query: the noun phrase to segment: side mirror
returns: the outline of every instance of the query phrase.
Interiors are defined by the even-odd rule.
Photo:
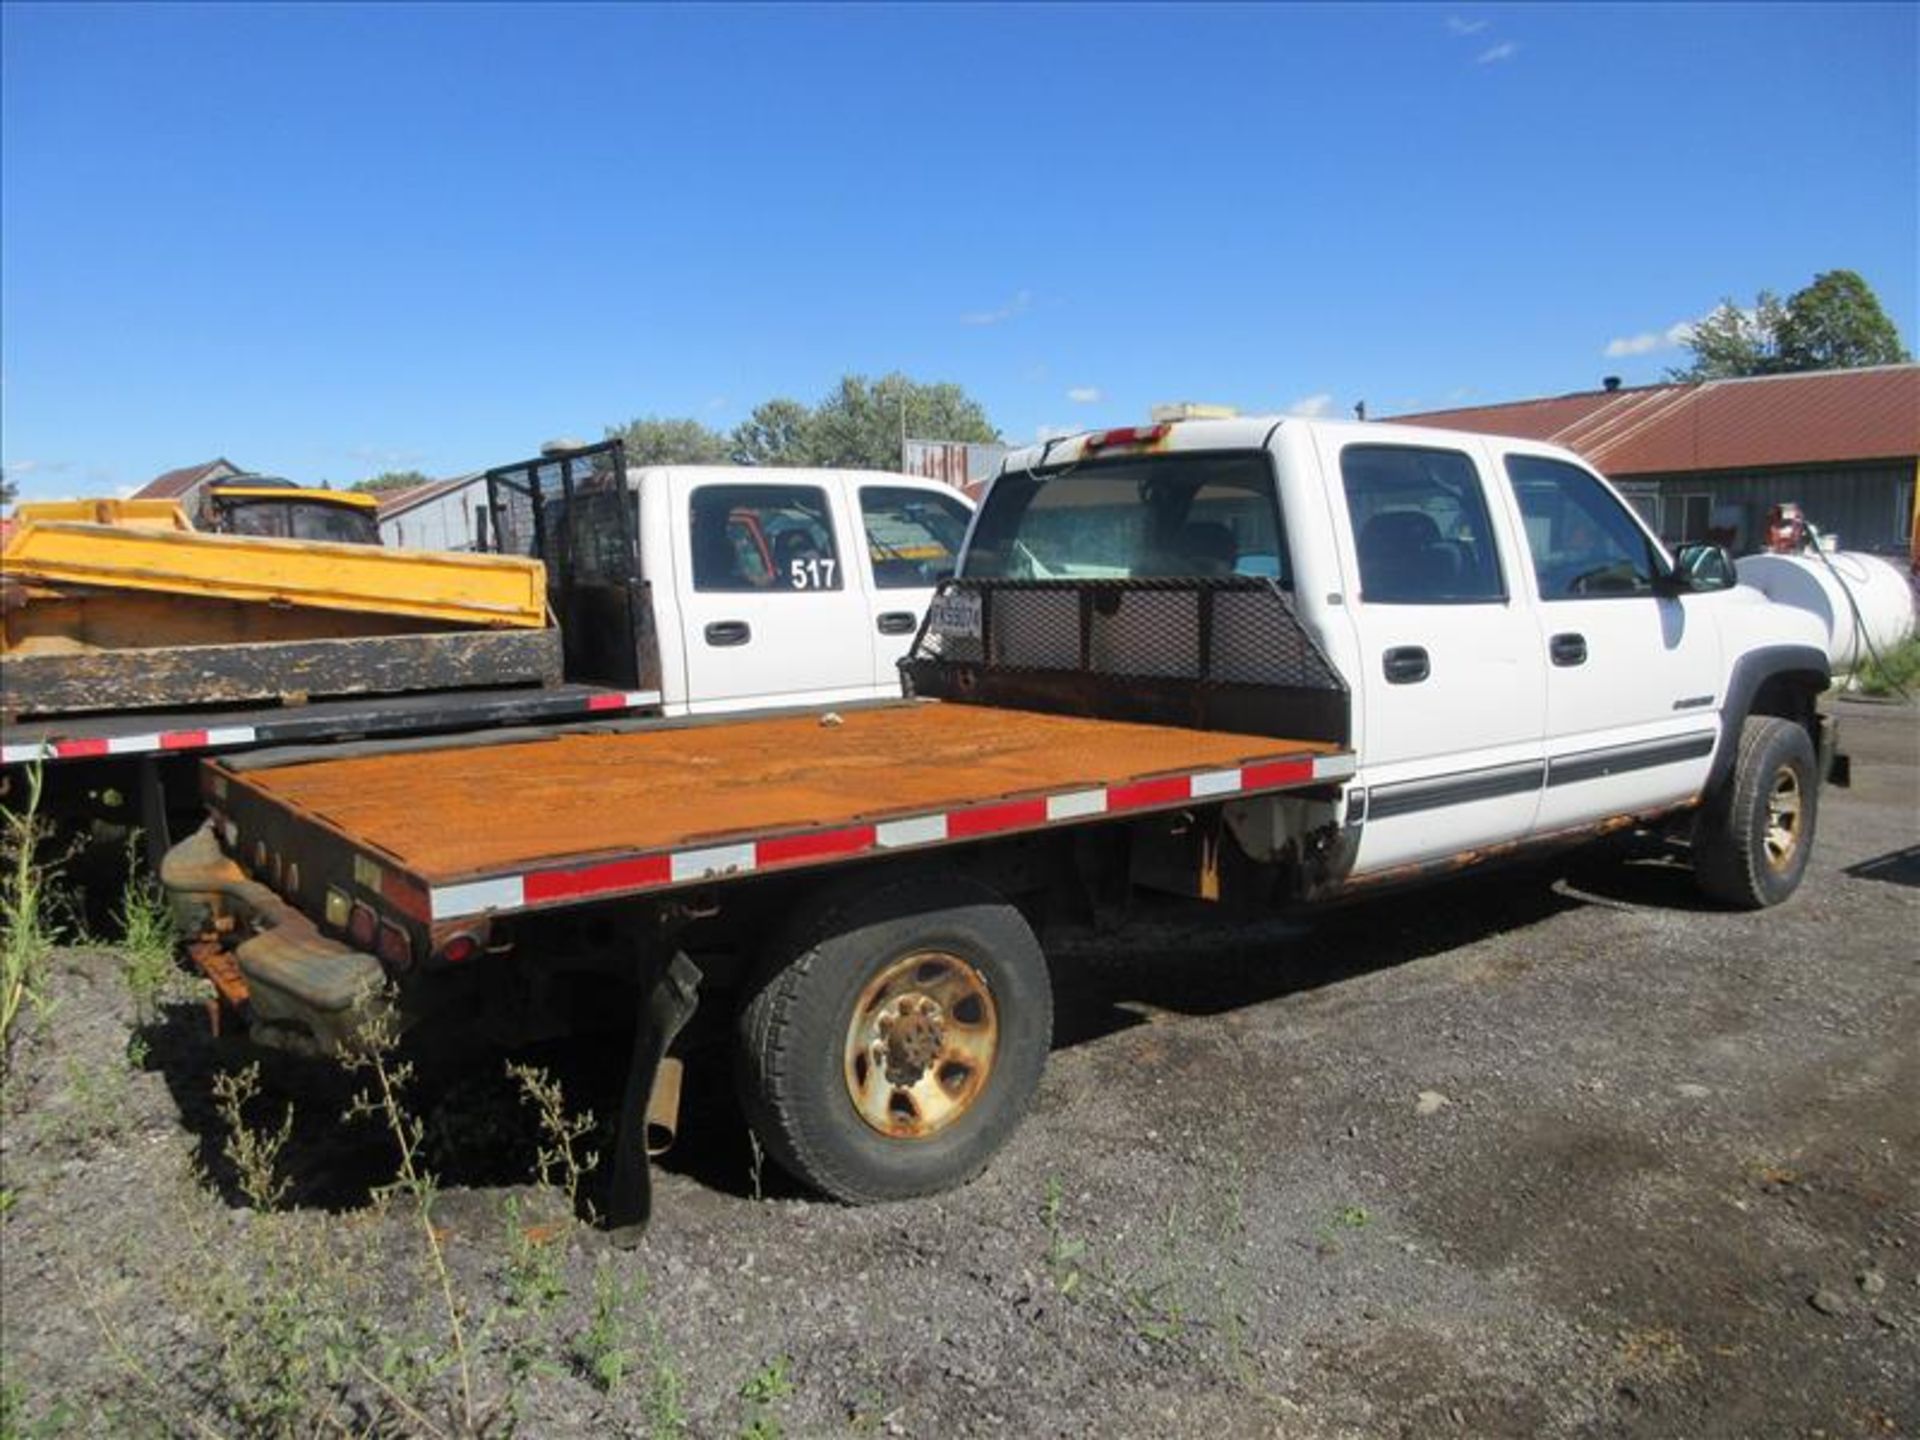
[[[1674,569],[1671,576],[1673,593],[1692,593],[1719,591],[1733,588],[1739,582],[1732,558],[1722,546],[1697,542],[1682,545],[1676,552]]]

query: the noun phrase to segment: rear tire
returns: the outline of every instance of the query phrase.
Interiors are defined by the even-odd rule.
[[[1749,716],[1742,725],[1733,772],[1701,814],[1694,842],[1694,866],[1698,885],[1708,896],[1740,909],[1761,909],[1783,902],[1795,892],[1804,874],[1814,840],[1818,797],[1818,769],[1813,745],[1805,729],[1792,721],[1772,716]]]
[[[1018,1125],[1032,1099],[1052,1041],[1052,994],[1046,963],[1031,930],[1016,909],[985,886],[960,876],[921,874],[871,888],[852,883],[804,912],[772,949],[750,983],[736,1030],[736,1079],[745,1116],[761,1144],[791,1175],[837,1200],[859,1205],[925,1195],[953,1188],[976,1176]]]

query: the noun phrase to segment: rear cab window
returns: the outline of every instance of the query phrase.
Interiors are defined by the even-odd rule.
[[[998,477],[976,522],[965,566],[970,579],[1101,579],[1171,577],[1251,576],[1269,579],[1290,590],[1292,582],[1270,458],[1263,452],[1173,454],[1085,463],[1050,472],[1010,471]]]
[[[1341,453],[1342,482],[1359,565],[1361,601],[1368,604],[1444,604],[1499,603],[1508,598],[1477,466],[1464,452],[1427,447],[1363,444],[1346,446]]]
[[[815,486],[748,484],[699,486],[690,497],[690,537],[695,591],[762,593],[839,590],[845,585],[826,492]]]

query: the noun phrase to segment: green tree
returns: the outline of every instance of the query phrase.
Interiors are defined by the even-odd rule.
[[[787,398],[777,398],[760,404],[748,418],[735,428],[731,436],[731,455],[735,462],[744,465],[805,465],[811,463],[810,436],[812,412],[803,404]]]
[[[626,458],[629,465],[686,464],[722,464],[730,460],[728,438],[691,418],[639,417],[622,426],[606,428],[607,438],[620,438],[624,445]]]
[[[1668,371],[1672,379],[1694,381],[1903,363],[1910,359],[1893,324],[1869,285],[1855,271],[1837,270],[1822,273],[1783,303],[1770,292],[1761,291],[1752,310],[1742,310],[1729,298],[1694,327],[1686,343],[1693,356],[1692,365]]]
[[[0,473],[0,505],[10,505],[16,500],[17,488],[13,482]]]
[[[416,470],[384,472],[356,483],[349,487],[353,491],[379,495],[401,491],[432,483],[432,478]]]
[[[923,384],[897,372],[873,381],[858,375],[846,375],[814,411],[807,432],[812,464],[893,470],[900,465],[903,436],[989,443],[1000,438],[981,405],[954,383]]]
[[[1850,270],[1834,270],[1817,275],[1811,284],[1789,298],[1777,331],[1780,369],[1787,371],[1851,368],[1906,363],[1911,357],[1902,345],[1896,327],[1884,311],[1875,293],[1860,275]]]
[[[1704,381],[1775,373],[1778,368],[1778,332],[1785,310],[1772,292],[1762,291],[1751,310],[1742,310],[1730,297],[1694,326],[1685,344],[1694,357],[1692,365],[1668,370],[1671,380]]]

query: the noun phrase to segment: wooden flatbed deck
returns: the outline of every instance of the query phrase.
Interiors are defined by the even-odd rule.
[[[729,875],[1156,809],[1342,779],[1353,770],[1352,756],[1329,745],[945,703],[912,703],[824,717],[820,713],[611,733],[561,733],[517,743],[331,759],[248,770],[230,780],[294,819],[317,825],[404,872],[426,895],[425,920],[689,883]]]

